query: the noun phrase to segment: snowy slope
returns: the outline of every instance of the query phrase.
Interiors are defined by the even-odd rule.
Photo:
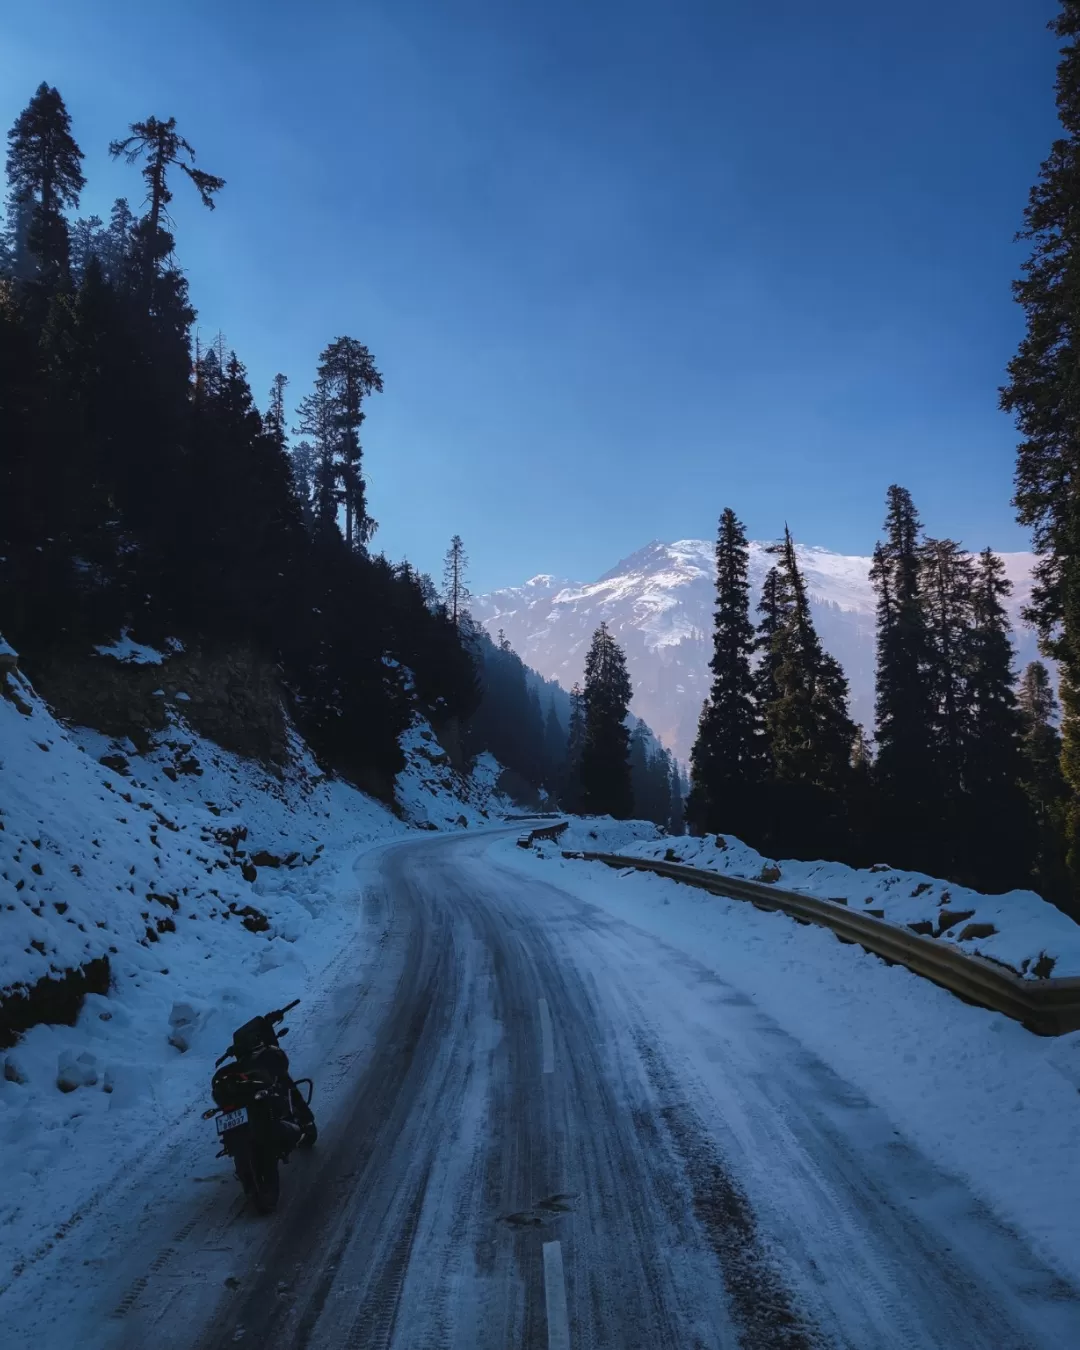
[[[582,584],[547,575],[477,598],[472,608],[493,635],[502,628],[524,661],[547,677],[558,679],[567,689],[582,676],[585,652],[594,629],[605,619],[626,649],[634,690],[634,709],[681,758],[687,759],[708,685],[707,670],[711,642],[714,572],[712,540],[684,540],[671,543],[654,542],[627,558],[594,583]],[[844,555],[801,544],[797,550],[814,604],[815,617],[825,645],[842,662],[851,684],[854,714],[868,726],[872,721],[875,625],[873,593],[869,581],[870,557]],[[1010,604],[1021,662],[1035,657],[1034,637],[1020,624],[1020,611],[1030,596],[1033,554],[1002,554],[1015,589]],[[750,543],[751,599],[756,606],[764,576],[772,560],[763,541]]]
[[[365,941],[354,864],[363,851],[414,832],[415,823],[442,829],[481,825],[504,806],[494,787],[500,766],[485,759],[471,783],[450,772],[430,730],[418,724],[405,740],[408,764],[396,783],[402,818],[349,785],[326,777],[294,734],[290,762],[280,775],[217,747],[176,720],[145,757],[93,731],[62,726],[20,673],[0,671],[0,963],[0,995],[105,956],[109,963],[109,995],[88,994],[76,1026],[37,1024],[0,1053],[0,1175],[0,1271],[8,1253],[27,1250],[125,1157],[204,1096],[211,1065],[237,1026],[256,1013],[312,993],[329,963]],[[109,651],[116,659],[148,661],[128,644]]]

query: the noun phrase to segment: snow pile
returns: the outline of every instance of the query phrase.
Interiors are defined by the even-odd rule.
[[[1076,1137],[1080,1114],[1080,1033],[1054,1038],[1038,1037],[1003,1015],[974,1007],[901,967],[868,957],[856,946],[840,944],[827,929],[794,923],[783,915],[688,887],[667,878],[519,849],[503,839],[491,846],[500,864],[549,883],[650,934],[736,990],[891,1117],[896,1126],[939,1166],[963,1178],[993,1211],[1026,1234],[1038,1252],[1074,1279],[1080,1278],[1080,1171],[1076,1164]],[[666,841],[698,866],[701,841],[679,838]],[[730,850],[748,877],[763,860],[733,843]],[[667,845],[638,844],[623,851],[662,856]],[[720,989],[713,1013],[720,1023],[728,1014]]]
[[[732,836],[708,836],[632,844],[620,850],[628,855],[665,860],[750,880],[764,880],[785,889],[832,901],[934,939],[955,944],[965,952],[981,955],[1027,978],[1080,975],[1080,925],[1032,891],[1017,890],[993,897],[922,874],[879,865],[870,869],[855,869],[840,863],[767,859]],[[610,851],[593,846],[593,851]]]
[[[360,853],[413,831],[405,819],[347,784],[326,777],[294,732],[288,766],[277,773],[219,748],[176,719],[143,757],[132,744],[59,723],[11,661],[0,678],[0,1010],[27,1009],[17,991],[38,989],[54,1001],[60,975],[96,961],[102,993],[87,993],[75,1025],[40,1021],[0,1051],[0,1269],[10,1268],[135,1150],[205,1097],[214,1058],[228,1045],[232,1030],[253,1015],[310,993],[331,961],[352,949],[360,960],[367,939],[355,866]],[[397,782],[406,816],[446,823],[479,823],[496,799],[497,763],[482,763],[469,802],[451,800],[458,778],[432,787],[431,764],[415,750],[432,736],[419,727],[406,749],[408,764]]]
[[[646,841],[655,841],[666,837],[661,828],[649,821],[633,820],[617,820],[609,816],[579,817],[560,817],[570,823],[554,845],[549,841],[538,841],[535,846],[548,852],[585,851],[618,853],[630,851],[631,846]],[[548,822],[537,822],[541,826]]]

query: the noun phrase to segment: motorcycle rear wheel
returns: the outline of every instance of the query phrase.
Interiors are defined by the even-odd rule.
[[[280,1192],[280,1183],[277,1155],[266,1148],[260,1148],[248,1140],[234,1157],[236,1172],[246,1194],[260,1214],[266,1215],[272,1213],[277,1205]]]

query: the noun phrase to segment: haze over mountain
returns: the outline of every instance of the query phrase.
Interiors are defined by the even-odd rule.
[[[655,541],[624,559],[593,583],[582,583],[545,574],[474,599],[473,614],[494,635],[501,629],[528,665],[567,688],[582,677],[587,646],[596,627],[605,619],[625,650],[634,687],[633,709],[683,761],[689,758],[702,703],[708,691],[714,593],[714,543],[710,540],[682,540],[671,543]],[[841,661],[850,683],[853,715],[870,729],[873,721],[875,649],[875,597],[869,581],[870,557],[844,555],[810,545],[799,545],[798,555],[812,599],[814,618],[826,648]],[[1035,636],[1023,623],[1019,613],[1030,598],[1033,553],[1001,553],[1014,590],[1009,602],[1019,666],[1037,656]],[[766,541],[750,543],[751,604],[756,607],[765,574],[771,562]]]

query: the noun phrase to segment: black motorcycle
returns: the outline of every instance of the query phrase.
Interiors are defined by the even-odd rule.
[[[276,1025],[300,1002],[299,998],[283,1008],[252,1019],[234,1032],[230,1048],[217,1060],[210,1090],[216,1107],[204,1112],[203,1119],[217,1118],[217,1133],[222,1146],[218,1156],[230,1156],[245,1192],[261,1214],[273,1212],[279,1197],[278,1162],[287,1160],[294,1148],[311,1148],[317,1139],[317,1128],[310,1104],[313,1091],[312,1079],[291,1079],[288,1060],[278,1041],[289,1029]]]

